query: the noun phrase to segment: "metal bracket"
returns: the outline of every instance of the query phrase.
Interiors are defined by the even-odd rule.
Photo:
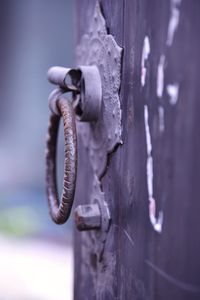
[[[97,66],[93,65],[91,66],[80,66],[76,69],[72,69],[61,67],[56,66],[49,69],[47,75],[50,82],[54,84],[60,86],[52,92],[49,97],[49,105],[50,109],[53,113],[58,114],[58,111],[56,107],[56,102],[58,97],[64,93],[71,92],[73,93],[73,105],[75,109],[78,121],[92,122],[96,122],[100,114],[101,108],[102,92],[102,88],[100,75]]]
[[[112,152],[117,144],[122,144],[121,133],[121,112],[119,96],[119,92],[121,80],[121,70],[122,48],[118,46],[113,36],[107,33],[106,24],[99,5],[98,0],[94,12],[94,17],[92,18],[89,32],[83,36],[77,48],[76,54],[77,60],[77,66],[85,66],[80,68],[83,73],[83,77],[87,79],[87,74],[83,71],[92,66],[97,66],[100,75],[102,95],[101,98],[101,108],[98,112],[98,118],[95,123],[93,122],[88,123],[78,122],[78,132],[81,136],[84,144],[88,151],[94,175],[93,190],[91,194],[90,201],[91,213],[88,220],[88,214],[85,213],[84,204],[81,211],[82,215],[82,228],[96,227],[97,230],[91,231],[88,237],[92,237],[94,250],[98,255],[100,261],[103,253],[111,219],[107,204],[105,200],[105,195],[102,190],[100,180],[105,171],[107,166],[108,154]],[[90,102],[95,101],[94,92],[96,86],[95,81],[92,85],[90,79],[85,81],[89,83],[90,89],[85,88],[86,94],[86,99],[91,99]],[[75,214],[80,213],[80,207],[76,210]],[[96,205],[97,203],[100,210],[100,215]],[[99,217],[101,221],[101,225],[97,226],[99,223]],[[82,120],[84,115],[83,113]]]
[[[91,66],[96,65],[100,73],[102,89],[102,101],[101,110],[96,123],[95,124],[89,123],[78,123],[78,130],[82,137],[84,145],[88,148],[90,160],[94,171],[100,179],[106,168],[107,164],[107,157],[110,152],[112,152],[116,145],[122,143],[121,134],[121,110],[120,106],[119,93],[121,78],[121,68],[122,48],[118,46],[113,36],[107,33],[106,25],[104,17],[102,15],[99,4],[97,1],[93,19],[92,17],[89,33],[83,35],[80,43],[77,48],[77,65]],[[89,97],[93,97],[93,89],[87,93]]]

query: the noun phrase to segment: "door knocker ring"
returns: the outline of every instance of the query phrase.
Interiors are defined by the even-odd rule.
[[[46,147],[46,185],[48,201],[49,210],[51,217],[54,222],[58,224],[62,224],[66,222],[69,218],[73,202],[75,190],[76,181],[77,165],[77,142],[76,129],[75,114],[74,109],[71,102],[64,97],[60,91],[60,96],[54,99],[54,113],[52,110],[49,120],[48,132],[47,136]],[[56,152],[58,133],[59,123],[62,116],[64,128],[64,141],[65,139],[64,148],[65,155],[64,166],[64,171],[63,188],[62,192],[61,201],[59,202],[57,187],[56,176]]]

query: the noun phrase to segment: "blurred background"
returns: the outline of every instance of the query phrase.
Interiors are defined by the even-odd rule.
[[[72,251],[72,222],[62,226],[54,225],[49,217],[45,190],[45,163],[44,159],[45,139],[49,115],[47,100],[49,94],[53,88],[47,81],[46,74],[49,67],[54,65],[73,66],[74,33],[74,5],[73,0],[0,0],[0,126],[0,300],[46,300],[72,299],[73,258]],[[60,131],[58,160],[59,186],[61,190],[64,155],[62,130]]]

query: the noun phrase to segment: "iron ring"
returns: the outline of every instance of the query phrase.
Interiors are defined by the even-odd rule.
[[[74,198],[77,170],[77,139],[76,130],[75,113],[73,108],[71,102],[62,96],[57,99],[57,107],[59,115],[52,112],[50,116],[49,121],[48,131],[46,143],[46,185],[48,201],[49,210],[52,220],[57,224],[62,224],[66,222],[69,218]],[[65,153],[64,170],[63,189],[61,199],[61,201],[59,201],[56,178],[56,152],[58,135],[59,123],[62,116],[64,127],[64,136],[65,142],[64,147]]]

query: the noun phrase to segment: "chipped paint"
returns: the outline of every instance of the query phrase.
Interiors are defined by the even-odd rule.
[[[154,198],[150,198],[149,201],[149,212],[150,220],[154,228],[154,230],[160,233],[161,233],[162,229],[163,219],[163,212],[161,211],[159,211],[158,216],[158,218],[155,217],[156,213],[156,205],[155,200]]]
[[[148,36],[145,36],[143,46],[142,56],[141,65],[141,85],[144,86],[146,81],[147,68],[146,67],[146,62],[148,59],[148,57],[150,53],[150,44]]]
[[[149,117],[148,108],[146,104],[144,107],[144,114],[145,132],[146,136],[147,156],[147,162],[146,166],[147,178],[147,185],[149,204],[149,215],[150,221],[155,231],[160,233],[162,230],[163,217],[163,213],[161,210],[158,214],[158,218],[156,218],[156,204],[155,200],[153,196],[153,166],[152,145],[150,132],[149,123]]]
[[[166,42],[167,46],[171,46],[173,42],[175,32],[176,32],[179,22],[180,12],[179,7],[181,3],[181,0],[171,0],[170,9],[170,18],[168,27],[167,40]]]
[[[156,93],[157,91],[157,96],[161,101],[162,95],[163,97],[164,83],[164,74],[165,60],[165,56],[161,54],[157,70],[157,88]],[[164,132],[164,109],[162,105],[159,105],[158,109],[159,125],[159,130],[161,133]]]
[[[178,100],[179,90],[179,84],[177,83],[175,84],[171,84],[167,85],[166,90],[167,88],[167,92],[169,96],[169,102],[171,105],[175,105],[176,104]]]
[[[151,155],[152,147],[150,132],[149,126],[148,123],[148,108],[146,104],[144,107],[144,112],[145,128],[146,135],[147,151],[147,155],[149,156]]]
[[[144,107],[144,113],[145,129],[146,137],[147,155],[147,185],[149,198],[152,198],[153,196],[153,164],[152,149],[152,145],[151,141],[150,130],[148,122],[148,108],[146,104]]]
[[[162,55],[161,54],[160,59],[157,70],[157,95],[160,99],[161,98],[163,94],[164,84],[164,71],[165,57],[166,56]]]
[[[158,108],[159,123],[159,130],[161,133],[164,132],[165,127],[164,120],[164,108],[160,105]]]

